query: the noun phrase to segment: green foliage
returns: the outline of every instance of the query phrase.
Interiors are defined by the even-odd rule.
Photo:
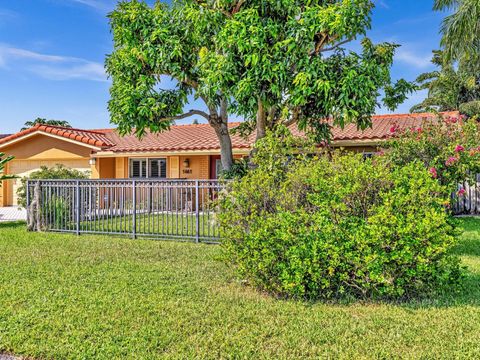
[[[41,224],[46,228],[41,230],[45,230],[52,227],[59,229],[62,229],[68,224],[74,221],[74,213],[72,210],[72,206],[73,200],[70,194],[62,196],[60,196],[53,194],[42,205],[41,213],[46,215],[46,217]]]
[[[44,118],[37,118],[33,121],[27,121],[24,125],[24,127],[20,130],[22,131],[40,124],[42,125],[46,125],[59,126],[64,127],[71,128],[71,126],[68,121],[58,120],[48,120]]]
[[[33,172],[27,177],[21,178],[21,186],[17,189],[18,202],[19,206],[26,207],[26,184],[27,180],[37,180],[42,179],[46,180],[51,179],[88,179],[90,173],[68,168],[61,164],[57,164],[56,166],[49,168],[47,166],[43,166],[37,171]],[[52,206],[56,207],[56,205],[53,205],[57,200],[53,200]],[[62,205],[60,203],[59,207]]]
[[[4,174],[4,170],[6,165],[9,161],[13,160],[14,157],[12,156],[5,156],[5,154],[0,152],[0,188],[2,184],[1,181],[6,180],[13,179],[17,177],[14,175],[8,174]]]
[[[220,199],[219,221],[223,230],[224,248],[228,260],[237,266],[241,274],[256,287],[281,296],[304,298],[336,298],[350,296],[365,298],[403,298],[419,294],[457,282],[460,274],[457,258],[449,253],[455,243],[454,230],[444,206],[449,201],[441,184],[431,177],[420,163],[410,163],[402,167],[392,166],[370,159],[364,160],[358,155],[336,153],[330,156],[310,157],[306,155],[309,144],[303,144],[280,129],[284,141],[273,135],[259,141],[255,161],[258,166],[241,179],[234,182],[231,191]]]
[[[240,178],[246,175],[250,166],[248,158],[240,158],[242,159],[237,159],[229,170],[223,170],[220,176],[223,179],[227,179],[225,180],[231,179]]]
[[[383,102],[388,108],[394,109],[414,87],[403,79],[393,83],[390,77],[390,70],[397,45],[388,43],[374,45],[365,35],[371,24],[371,11],[374,3],[370,0],[326,1],[297,1],[291,0],[254,2],[225,0],[215,1],[176,1],[169,5],[159,2],[153,8],[140,1],[121,1],[116,10],[110,14],[114,43],[114,52],[108,56],[106,63],[107,71],[113,80],[109,105],[112,122],[117,125],[121,133],[129,133],[134,129],[139,136],[147,129],[159,132],[169,128],[172,120],[193,115],[205,116],[213,127],[219,119],[225,123],[229,114],[236,113],[252,125],[241,129],[253,131],[257,125],[272,128],[279,123],[298,123],[301,128],[311,131],[325,139],[325,126],[318,126],[318,119],[331,118],[339,125],[355,121],[361,129],[368,127],[383,89],[385,94]],[[195,110],[183,113],[191,95],[204,101],[208,109],[208,114]],[[348,51],[342,47],[346,42],[361,39],[361,52]],[[173,85],[163,86],[164,78],[172,78]]]
[[[453,116],[423,124],[421,128],[409,128],[401,130],[395,130],[395,136],[384,144],[386,150],[382,158],[388,163],[403,166],[419,160],[430,172],[432,177],[438,179],[448,193],[457,190],[458,184],[475,181],[475,174],[480,173],[480,124],[474,119],[464,121]],[[462,189],[458,195],[462,195]]]
[[[455,60],[468,59],[479,69],[478,59],[480,58],[480,2],[477,0],[434,0],[434,10],[448,10],[451,12],[443,21],[441,29],[442,35],[441,45],[445,48],[447,58]]]
[[[480,100],[480,76],[478,70],[473,69],[468,59],[463,59],[455,65],[452,61],[446,59],[444,51],[435,51],[431,62],[440,69],[431,72],[421,74],[417,79],[418,89],[424,89],[428,90],[428,97],[422,102],[412,107],[411,112],[450,111],[460,110],[464,114],[470,117],[480,114],[480,109],[477,102]]]

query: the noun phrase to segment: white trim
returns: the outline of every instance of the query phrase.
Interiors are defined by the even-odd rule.
[[[75,140],[67,138],[38,130],[36,131],[11,140],[5,143],[1,144],[0,143],[0,148],[3,148],[24,140],[39,134],[47,136],[75,144],[82,146],[99,151],[99,150],[103,149],[102,148],[88,144]]]
[[[94,157],[98,157],[107,158],[112,157],[116,158],[119,157],[138,158],[153,157],[151,158],[160,157],[158,158],[173,156],[184,156],[207,155],[220,155],[220,150],[209,150],[187,151],[176,151],[154,152],[145,151],[143,152],[113,152],[108,150],[106,151],[100,151],[95,153],[90,156]],[[247,155],[250,153],[250,149],[245,149],[239,150],[233,149],[233,155]]]

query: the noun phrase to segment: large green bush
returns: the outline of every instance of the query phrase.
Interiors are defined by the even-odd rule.
[[[457,281],[460,275],[458,260],[449,253],[455,242],[454,231],[444,207],[448,202],[441,184],[432,177],[422,164],[410,163],[402,167],[389,166],[371,159],[363,160],[360,155],[338,154],[311,157],[299,155],[306,152],[303,146],[281,129],[281,137],[270,135],[259,143],[254,161],[258,166],[241,179],[232,183],[230,191],[220,199],[221,210],[219,218],[223,231],[223,244],[228,261],[233,262],[242,274],[251,284],[276,295],[303,298],[336,298],[346,296],[366,298],[398,298],[411,296]]]

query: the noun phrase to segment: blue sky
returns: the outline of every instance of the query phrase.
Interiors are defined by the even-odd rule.
[[[24,122],[38,117],[66,120],[76,127],[87,128],[99,128],[110,127],[107,107],[109,83],[103,69],[105,55],[111,52],[112,42],[106,15],[116,4],[116,0],[0,0],[0,133],[11,133],[19,130]],[[369,35],[375,42],[386,41],[395,42],[403,46],[398,50],[393,70],[393,77],[414,80],[418,74],[430,70],[431,51],[439,46],[439,27],[443,14],[431,11],[433,0],[378,0],[373,16],[373,26]],[[412,105],[422,100],[424,93],[416,93],[395,112],[407,112]],[[379,113],[386,112],[379,108]]]

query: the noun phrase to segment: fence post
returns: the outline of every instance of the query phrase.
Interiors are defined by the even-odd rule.
[[[26,181],[26,218],[27,224],[30,224],[30,186],[30,181],[28,178]]]
[[[76,193],[75,191],[76,197],[76,234],[79,235],[80,235],[80,211],[81,207],[80,198],[80,183],[78,179],[76,182]]]
[[[195,205],[196,225],[196,236],[195,240],[197,244],[199,241],[200,222],[199,215],[199,182],[197,179],[195,182]]]
[[[137,238],[136,233],[136,204],[136,180],[133,180],[132,183],[132,189],[133,193],[132,194],[133,210],[132,221],[133,221],[132,226],[132,235],[133,239],[136,239]]]

